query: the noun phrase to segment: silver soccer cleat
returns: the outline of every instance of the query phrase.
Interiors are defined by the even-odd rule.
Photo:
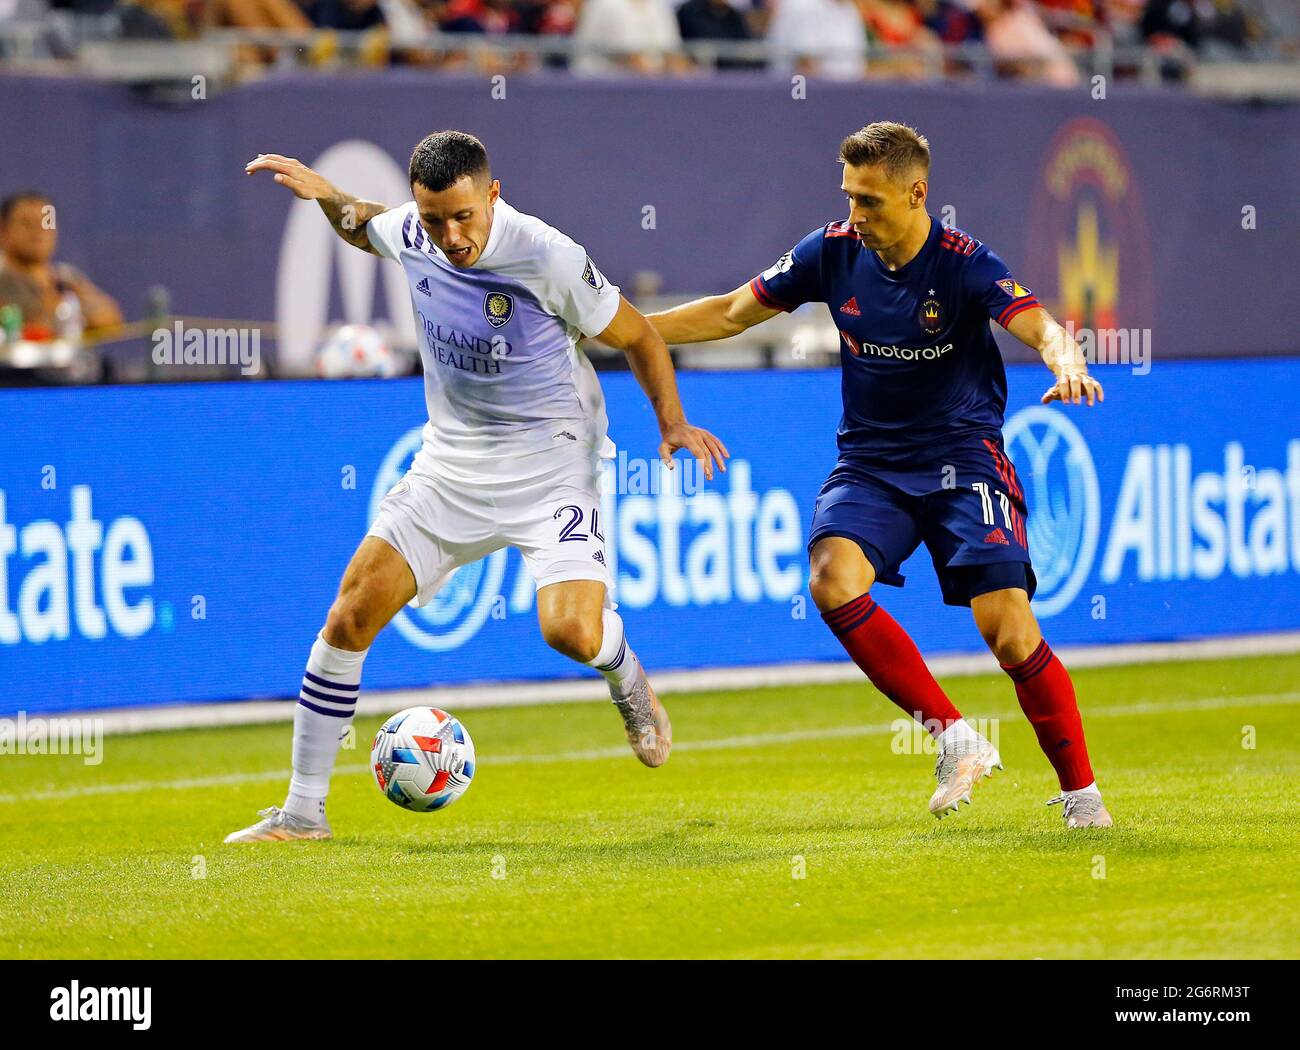
[[[936,777],[938,785],[929,802],[929,811],[938,819],[958,810],[961,802],[971,805],[971,794],[978,780],[992,775],[993,770],[1004,768],[999,753],[987,740],[981,738],[971,741],[965,741],[946,747],[941,744],[936,764]]]
[[[1113,826],[1113,819],[1105,807],[1099,794],[1087,793],[1063,793],[1049,800],[1047,806],[1063,804],[1063,817],[1067,828],[1100,827],[1104,828]]]
[[[323,840],[332,838],[332,832],[327,822],[316,823],[294,815],[276,806],[259,811],[259,816],[265,818],[251,826],[230,834],[224,839],[224,843],[229,844],[269,841],[307,840]]]
[[[631,693],[625,697],[618,695],[611,684],[611,698],[623,719],[631,749],[643,764],[652,768],[662,766],[668,759],[672,744],[672,728],[666,709],[659,703],[643,668]]]

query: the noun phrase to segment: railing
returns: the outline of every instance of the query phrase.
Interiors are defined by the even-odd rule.
[[[0,68],[18,70],[59,66],[112,80],[139,82],[191,81],[201,75],[211,90],[244,79],[266,68],[324,67],[385,65],[395,52],[411,63],[474,72],[524,73],[567,67],[587,56],[618,58],[618,52],[593,49],[570,36],[452,34],[434,31],[402,34],[383,29],[349,32],[215,29],[194,40],[151,41],[119,39],[116,16],[76,16],[55,11],[43,22],[10,22],[0,26]],[[1259,51],[1237,61],[1204,61],[1186,49],[1164,50],[1116,44],[1103,33],[1091,48],[1069,50],[1083,77],[1121,75],[1149,86],[1171,79],[1188,80],[1196,90],[1281,98],[1300,98],[1300,63],[1279,51]],[[881,74],[933,80],[951,76],[993,80],[1009,61],[1031,73],[1045,60],[995,55],[980,44],[962,44],[912,49],[887,47],[871,41],[866,50],[867,79]],[[746,41],[686,41],[682,51],[697,69],[707,71],[738,64],[758,73],[797,73],[799,56],[777,53],[766,40]]]

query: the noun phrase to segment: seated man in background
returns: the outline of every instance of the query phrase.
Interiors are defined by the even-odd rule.
[[[865,75],[867,64],[867,33],[863,12],[856,0],[780,0],[768,27],[768,40],[774,54],[774,68],[803,75],[842,79],[860,79]]]
[[[681,36],[684,41],[717,41],[744,42],[752,39],[750,28],[742,12],[734,6],[730,0],[686,0],[675,10]],[[746,69],[761,68],[761,63],[732,58],[719,58],[714,65],[718,69]]]
[[[22,191],[0,200],[0,306],[15,305],[21,310],[24,333],[31,339],[54,338],[57,334],[79,339],[81,331],[113,327],[122,324],[122,314],[116,302],[73,266],[53,261],[57,240],[53,207],[49,198],[37,191]]]
[[[642,75],[681,74],[690,71],[690,63],[682,51],[680,31],[673,5],[667,0],[583,0],[574,35],[576,53],[572,67],[576,73],[598,76],[621,72],[629,72]]]

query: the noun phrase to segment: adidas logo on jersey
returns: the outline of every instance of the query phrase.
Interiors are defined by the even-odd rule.
[[[861,316],[861,312],[856,301],[856,297],[854,295],[840,307],[839,311],[848,315],[855,316]]]
[[[427,276],[421,280],[416,286],[418,290],[427,296],[431,296],[429,284]]]
[[[984,543],[994,543],[1004,545],[1009,545],[1009,541],[1001,528],[996,528],[986,535],[984,539]]]

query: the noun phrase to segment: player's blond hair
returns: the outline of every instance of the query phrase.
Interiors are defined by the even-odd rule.
[[[931,159],[928,139],[914,128],[900,123],[882,121],[869,124],[845,138],[840,144],[839,161],[855,167],[883,165],[891,178],[907,178],[919,169],[922,177],[928,177]]]

